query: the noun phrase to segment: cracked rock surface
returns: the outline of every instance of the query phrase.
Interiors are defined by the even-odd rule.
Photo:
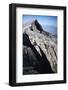
[[[23,25],[23,73],[24,75],[31,74],[41,74],[46,73],[44,74],[51,73],[57,73],[57,38],[56,36],[51,34],[51,33],[44,31],[42,27],[37,20],[35,20],[30,23],[31,24],[25,25],[27,24]]]

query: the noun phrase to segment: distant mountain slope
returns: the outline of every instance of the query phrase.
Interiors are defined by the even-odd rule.
[[[24,71],[23,69],[23,74],[36,74],[41,73],[39,74],[46,73],[56,73],[57,71],[57,38],[55,36],[48,32],[44,31],[42,27],[37,20],[32,21],[31,23],[23,25],[24,26],[23,29],[24,29],[23,32],[23,46],[24,44],[23,51],[23,57],[24,55],[23,60],[23,65]]]

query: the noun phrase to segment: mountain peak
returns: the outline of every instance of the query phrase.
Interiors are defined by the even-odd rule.
[[[37,18],[36,20],[35,18],[31,23],[33,24],[34,23],[38,22]]]
[[[43,31],[43,29],[41,25],[38,21],[36,18],[33,22],[32,20],[31,27],[33,30],[37,30],[41,32]]]
[[[44,35],[48,35],[46,36],[52,35],[50,33],[44,30],[42,26],[37,19],[34,19],[33,21],[29,23],[24,25],[24,29],[27,30],[28,28],[32,31],[39,32],[43,34]]]

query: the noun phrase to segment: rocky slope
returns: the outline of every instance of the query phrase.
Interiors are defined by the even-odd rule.
[[[36,74],[51,73],[57,73],[57,38],[55,36],[48,32],[44,31],[42,27],[37,20],[32,21],[30,24],[25,25],[27,24],[23,25],[23,74]]]

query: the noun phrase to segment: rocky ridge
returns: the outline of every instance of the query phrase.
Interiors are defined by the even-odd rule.
[[[23,74],[34,74],[41,73],[39,74],[46,73],[57,73],[57,38],[55,36],[48,32],[44,31],[42,27],[37,20],[32,21],[30,24],[27,25],[24,25],[23,30],[23,46],[24,44],[23,49],[23,64],[24,68],[23,72],[24,70]]]

